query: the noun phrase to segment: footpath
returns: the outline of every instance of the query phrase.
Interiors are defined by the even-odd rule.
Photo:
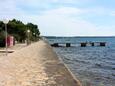
[[[34,43],[26,47],[19,49],[18,51],[18,49],[13,53],[7,55],[9,56],[0,56],[0,86],[81,86],[79,80],[75,79],[72,75],[68,70],[66,66],[60,61],[55,52],[54,52],[49,44],[43,41],[38,41],[40,42]]]

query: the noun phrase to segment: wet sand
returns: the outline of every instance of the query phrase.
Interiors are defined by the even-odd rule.
[[[50,46],[46,43],[42,41],[38,41],[40,42],[34,43],[28,46],[18,50],[18,48],[13,54],[8,54],[7,58],[6,56],[0,56],[0,86],[81,86],[79,81],[77,79],[73,78],[69,71],[68,70],[61,61],[60,62],[57,56]]]

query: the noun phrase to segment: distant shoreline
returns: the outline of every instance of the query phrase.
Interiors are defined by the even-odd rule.
[[[48,37],[52,38],[59,37],[59,38],[63,37],[68,38],[68,37],[72,38],[76,37],[77,38],[115,38],[115,36],[42,36],[44,37]]]

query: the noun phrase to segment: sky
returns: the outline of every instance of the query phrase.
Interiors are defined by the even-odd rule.
[[[38,25],[41,35],[46,36],[115,36],[115,4],[115,0],[0,0],[0,20],[6,19],[10,20],[14,18],[15,18],[24,22],[24,23],[31,22]]]

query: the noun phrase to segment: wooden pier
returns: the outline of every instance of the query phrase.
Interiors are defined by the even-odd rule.
[[[53,47],[64,47],[64,46],[67,47],[71,47],[71,43],[69,43],[54,43],[50,45]],[[62,44],[64,45],[62,46],[61,44]]]
[[[106,46],[106,42],[84,42],[80,43],[81,47],[86,47],[87,45],[92,46],[99,46],[103,47]]]
[[[81,42],[79,43],[81,47],[85,47],[90,46],[94,47],[95,46],[105,47],[106,46],[106,42]],[[71,47],[72,45],[72,43],[54,43],[50,45],[53,47]]]

